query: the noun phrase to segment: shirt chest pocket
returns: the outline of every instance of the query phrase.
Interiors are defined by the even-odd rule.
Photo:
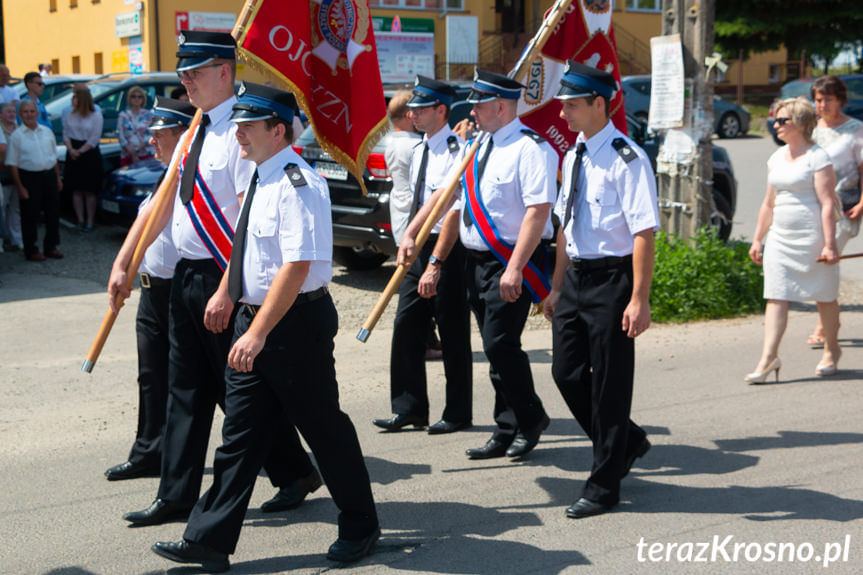
[[[279,253],[279,249],[277,233],[278,229],[278,220],[274,217],[266,217],[262,218],[257,218],[250,223],[248,232],[255,242],[255,254],[257,261],[264,263],[268,263],[275,260]]]
[[[202,166],[211,174],[224,171],[228,164],[228,156],[224,150],[218,150],[213,153],[209,153],[204,156],[203,153],[198,165]]]
[[[492,173],[483,178],[481,185],[481,190],[483,198],[487,203],[493,203],[496,201],[504,201],[509,195],[513,193],[516,183],[515,175],[512,171],[508,173]]]
[[[590,210],[592,225],[596,227],[606,223],[616,215],[620,213],[619,200],[616,189],[611,182],[603,181],[601,186],[592,187],[587,198]]]

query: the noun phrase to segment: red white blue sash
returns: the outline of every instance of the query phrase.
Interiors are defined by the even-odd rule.
[[[479,163],[475,153],[463,175],[462,182],[466,196],[466,209],[480,236],[491,252],[502,264],[506,266],[513,253],[514,245],[507,242],[500,237],[499,233],[482,200],[479,191]],[[522,270],[524,284],[531,296],[531,300],[535,303],[541,302],[548,294],[550,290],[550,282],[546,271],[540,269],[529,259]]]
[[[223,214],[220,207],[202,177],[199,168],[196,174],[194,191],[192,199],[185,207],[192,223],[199,237],[216,262],[220,269],[224,271],[229,260],[234,236],[234,230]],[[182,163],[183,167],[189,152],[185,149]],[[182,173],[179,180],[182,181]]]

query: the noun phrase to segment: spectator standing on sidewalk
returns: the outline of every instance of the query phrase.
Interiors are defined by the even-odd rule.
[[[66,188],[72,191],[73,205],[79,229],[89,231],[93,229],[98,200],[98,196],[101,186],[103,173],[102,158],[99,146],[102,132],[103,122],[101,111],[95,109],[91,93],[86,86],[74,87],[72,99],[72,110],[63,117],[63,140],[67,150],[67,158],[64,170],[64,181]]]
[[[11,173],[5,163],[5,154],[3,160],[2,181],[2,195],[1,199],[8,235],[5,250],[16,251],[23,249],[23,240],[21,228],[20,205],[17,188],[12,180]],[[0,128],[7,144],[10,140],[12,134],[18,127],[16,120],[16,107],[14,103],[8,102],[0,105]]]

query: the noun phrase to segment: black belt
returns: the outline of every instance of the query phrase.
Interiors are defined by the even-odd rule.
[[[312,302],[321,298],[328,294],[328,289],[325,285],[315,290],[298,294],[292,306],[292,307]],[[253,317],[257,314],[261,306],[243,303],[243,306]]]
[[[49,174],[54,172],[54,168],[52,167],[46,170],[40,170],[36,171],[30,170],[19,169],[19,172],[28,175],[42,175]]]
[[[489,261],[493,260],[497,261],[497,259],[491,251],[485,250],[476,250],[465,248],[466,253],[473,258],[480,261]]]
[[[162,278],[151,275],[147,273],[141,272],[139,275],[140,284],[142,288],[160,287],[170,285],[171,281],[171,278]]]
[[[571,265],[575,271],[587,271],[607,268],[631,262],[633,256],[629,255],[624,256],[610,256],[594,259],[587,259],[575,258],[571,260]]]

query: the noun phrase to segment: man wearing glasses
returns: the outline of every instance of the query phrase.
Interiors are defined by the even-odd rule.
[[[172,208],[156,228],[163,229],[170,219],[171,235],[180,257],[174,272],[170,302],[168,398],[161,467],[161,478],[157,499],[146,509],[125,514],[124,518],[135,525],[153,525],[188,515],[199,496],[214,407],[225,402],[225,370],[233,327],[233,303],[213,297],[227,265],[243,195],[254,171],[254,163],[241,159],[235,125],[228,121],[234,104],[235,42],[231,34],[193,31],[181,31],[177,71],[192,103],[204,112],[191,144],[178,147],[173,154],[180,154],[180,184]],[[281,489],[269,511],[299,506],[307,494],[321,486],[320,477],[301,445],[295,429],[286,421],[280,421],[275,441],[264,466],[272,483]],[[118,294],[128,296],[124,266],[115,264],[109,285],[112,306],[118,307]],[[130,234],[137,234],[136,245],[144,226],[130,230]],[[117,261],[128,262],[132,254],[120,254]]]
[[[38,113],[37,122],[49,128],[52,128],[50,118],[45,107],[39,99],[45,88],[44,81],[38,72],[28,72],[24,78],[24,82],[27,89],[26,93],[22,96],[22,100],[30,99],[35,103]]]

